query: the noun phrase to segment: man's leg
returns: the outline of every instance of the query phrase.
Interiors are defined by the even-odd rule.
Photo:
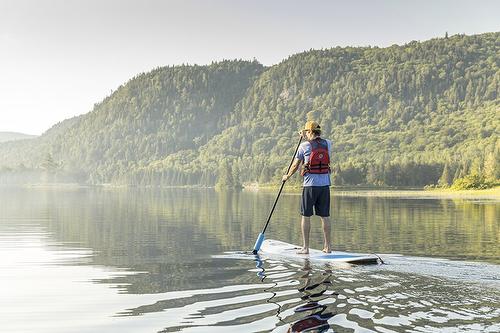
[[[309,252],[309,245],[310,225],[310,217],[308,217],[302,216],[301,225],[302,234],[303,240],[303,246],[301,250],[296,253],[303,254],[308,254]]]
[[[331,228],[330,221],[329,217],[320,217],[320,218],[322,222],[324,238],[324,245],[323,252],[329,253],[332,251],[331,246]]]
[[[301,200],[301,214],[302,218],[301,221],[301,228],[303,240],[303,246],[301,250],[296,253],[303,254],[309,254],[309,246],[310,224],[310,218],[313,214],[313,204],[314,206],[313,192],[311,187],[303,187],[303,190]]]
[[[330,253],[332,249],[331,248],[331,230],[330,217],[329,219],[330,213],[330,191],[329,186],[325,186],[318,190],[318,199],[316,205],[316,211],[317,215],[319,215],[322,222],[323,231],[324,239],[324,245],[323,252]]]

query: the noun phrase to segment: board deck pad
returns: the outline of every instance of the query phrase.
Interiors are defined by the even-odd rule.
[[[262,254],[266,254],[292,258],[297,259],[307,259],[316,261],[331,262],[337,262],[355,264],[376,264],[379,262],[379,258],[373,254],[365,254],[334,251],[330,253],[325,253],[319,250],[311,249],[309,250],[309,254],[300,254],[296,253],[302,248],[298,246],[277,240],[267,239],[262,244],[260,251]]]

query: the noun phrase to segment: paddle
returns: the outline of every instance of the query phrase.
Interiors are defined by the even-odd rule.
[[[252,252],[255,256],[257,254],[264,240],[264,235],[271,218],[283,188],[286,181],[283,180],[277,196],[274,203],[269,215],[266,223],[262,231],[259,235],[255,243],[254,248]],[[298,143],[287,170],[287,175],[292,165],[296,155],[299,147],[302,140],[302,135],[301,135]]]

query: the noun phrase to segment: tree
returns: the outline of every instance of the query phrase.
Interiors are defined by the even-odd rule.
[[[441,177],[439,178],[438,185],[441,187],[448,187],[451,185],[452,181],[448,163],[449,162],[445,163]]]
[[[51,153],[48,153],[45,158],[43,162],[41,163],[40,167],[48,172],[54,173],[59,167],[59,163],[55,162]]]
[[[499,161],[500,157],[498,153],[491,152],[486,155],[486,157],[484,163],[484,175],[486,179],[490,181],[494,181],[500,178],[500,170]]]
[[[216,184],[216,188],[221,189],[227,188],[231,188],[235,187],[235,182],[233,178],[233,174],[231,166],[228,160],[224,159],[221,163],[219,167],[217,180]]]
[[[62,164],[55,162],[51,153],[48,153],[43,161],[40,166],[44,171],[43,177],[43,181],[49,183],[56,181],[56,175]]]

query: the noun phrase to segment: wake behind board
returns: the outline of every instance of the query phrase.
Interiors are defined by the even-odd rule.
[[[331,253],[325,253],[319,250],[311,249],[309,250],[309,254],[298,254],[297,251],[301,249],[298,246],[280,241],[268,239],[263,241],[260,251],[263,254],[274,255],[282,257],[287,257],[295,259],[307,259],[319,262],[331,262],[355,264],[376,264],[379,262],[379,258],[375,255],[371,254],[364,254],[335,251]]]

